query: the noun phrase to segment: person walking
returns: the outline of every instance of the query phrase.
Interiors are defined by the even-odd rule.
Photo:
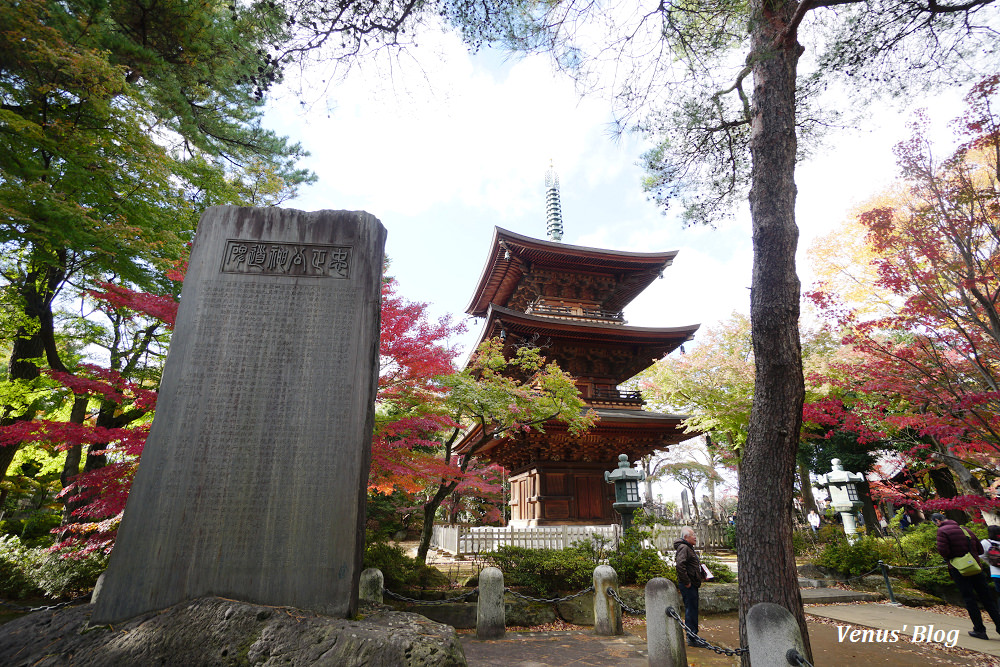
[[[675,561],[679,589],[685,609],[685,624],[689,631],[687,642],[688,646],[699,647],[703,645],[696,636],[698,632],[698,617],[699,589],[704,577],[700,560],[693,547],[697,544],[697,537],[693,528],[685,526],[681,528],[680,538],[673,544],[676,551]]]
[[[811,527],[814,534],[818,531],[820,524],[820,517],[816,510],[812,509],[809,513],[807,518],[808,522]]]
[[[994,623],[996,631],[1000,635],[1000,614],[993,596],[989,590],[982,569],[972,575],[963,575],[949,562],[954,558],[970,554],[975,558],[984,553],[983,545],[978,541],[969,529],[958,525],[955,521],[948,519],[941,513],[933,513],[930,518],[937,527],[936,546],[938,552],[948,564],[948,571],[957,586],[973,624],[973,630],[968,632],[970,636],[981,639],[988,639],[977,599],[981,603]]]
[[[989,563],[990,577],[996,591],[1000,594],[1000,556],[990,554],[991,547],[995,549],[994,553],[1000,549],[1000,526],[996,525],[988,525],[988,538],[981,540],[981,546],[983,547],[984,559]]]

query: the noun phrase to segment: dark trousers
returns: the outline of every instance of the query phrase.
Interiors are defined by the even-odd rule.
[[[992,620],[999,634],[1000,632],[1000,615],[993,595],[988,589],[985,575],[981,572],[973,576],[963,576],[955,568],[948,566],[949,573],[955,582],[962,597],[973,624],[973,630],[977,632],[986,632],[979,606],[979,601]]]
[[[685,624],[691,632],[697,634],[698,630],[698,612],[699,592],[697,586],[685,587],[682,583],[678,586],[685,609]],[[688,643],[698,641],[689,635],[687,638]]]

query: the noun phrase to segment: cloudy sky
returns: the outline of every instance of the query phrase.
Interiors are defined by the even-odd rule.
[[[628,323],[641,326],[713,325],[735,310],[748,312],[752,255],[747,205],[740,206],[734,220],[717,228],[683,228],[672,213],[662,214],[641,190],[639,156],[650,145],[637,136],[613,137],[609,131],[610,107],[605,99],[579,97],[570,81],[553,72],[547,57],[506,60],[490,52],[471,57],[456,37],[446,34],[426,38],[418,51],[422,61],[366,66],[324,93],[314,79],[313,103],[304,106],[291,96],[278,99],[269,115],[268,125],[302,143],[313,154],[304,162],[320,179],[287,206],[304,209],[363,209],[377,216],[388,229],[387,252],[404,297],[430,303],[432,312],[463,317],[485,260],[494,225],[541,239],[545,234],[544,176],[551,159],[560,177],[566,243],[635,251],[680,250],[674,265],[625,311]],[[895,178],[892,146],[905,137],[908,113],[877,109],[866,128],[832,134],[825,149],[798,169],[798,220],[802,231],[798,263],[805,284],[809,275],[805,250],[814,238],[835,227],[852,207]],[[957,105],[937,102],[941,119],[954,117]],[[479,328],[473,323],[473,331],[460,342],[468,347]]]
[[[673,266],[624,312],[629,323],[639,326],[715,325],[735,310],[748,313],[752,257],[748,204],[735,211],[734,220],[717,228],[683,228],[672,213],[664,214],[642,193],[639,155],[650,146],[637,136],[612,137],[609,132],[610,106],[605,99],[579,97],[570,81],[554,73],[546,56],[507,60],[489,51],[472,57],[456,37],[446,34],[425,37],[419,51],[420,63],[369,64],[324,93],[324,82],[309,78],[306,83],[308,106],[291,95],[274,102],[268,125],[302,144],[313,155],[304,162],[320,179],[287,206],[303,209],[363,209],[377,216],[388,229],[387,253],[404,297],[429,303],[434,316],[450,313],[462,319],[485,261],[495,225],[539,239],[545,236],[544,176],[551,159],[560,177],[566,243],[631,251],[680,250]],[[892,147],[907,136],[906,123],[913,109],[929,105],[941,137],[948,137],[946,122],[958,114],[960,93],[931,100],[914,100],[911,109],[872,108],[865,127],[831,134],[824,149],[797,170],[797,217],[800,227],[799,270],[805,287],[811,281],[806,251],[813,239],[835,228],[851,209],[896,178]],[[470,332],[457,342],[468,351],[481,326],[470,320]],[[660,487],[667,497],[679,497],[679,487]]]

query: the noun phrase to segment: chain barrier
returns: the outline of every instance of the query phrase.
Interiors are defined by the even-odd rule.
[[[562,597],[549,599],[532,597],[513,590],[510,588],[504,588],[505,592],[508,592],[517,597],[534,602],[545,603],[558,603],[568,601],[594,591],[594,587],[591,586],[580,592]]]
[[[917,570],[926,570],[939,569],[947,567],[947,564],[943,564],[936,566],[926,566],[922,567],[910,566],[898,566],[887,564],[885,566],[889,569]]]
[[[616,590],[609,587],[607,591],[608,596],[612,597],[622,608],[625,611],[631,614],[639,616],[644,616],[647,612],[643,609],[634,609],[627,605],[618,595]]]
[[[813,667],[812,663],[811,663],[794,648],[790,648],[786,654],[786,660],[788,664],[800,667]]]
[[[689,641],[693,641],[701,647],[712,650],[718,654],[729,656],[740,656],[749,652],[747,648],[742,648],[732,649],[716,646],[712,644],[689,629],[679,615],[672,605],[666,608],[666,614],[675,620],[679,623]]]
[[[477,587],[468,592],[454,597],[440,600],[424,600],[406,597],[383,588],[383,593],[395,599],[420,605],[442,605],[467,598],[478,592],[478,587]]]
[[[60,609],[77,603],[83,600],[88,600],[92,594],[85,594],[73,599],[56,604],[37,607],[29,607],[15,604],[0,600],[0,606],[12,609],[19,612],[31,613],[41,611],[51,611]]]
[[[860,575],[852,577],[848,577],[842,581],[861,580],[870,575],[877,572],[880,572],[880,568],[875,568],[867,573]]]

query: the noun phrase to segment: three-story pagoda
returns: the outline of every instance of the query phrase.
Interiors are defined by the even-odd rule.
[[[699,325],[669,328],[628,327],[622,309],[669,267],[678,252],[637,253],[561,244],[561,217],[553,225],[553,210],[558,215],[558,181],[554,206],[549,201],[549,239],[541,241],[496,227],[488,258],[467,313],[486,320],[479,341],[501,336],[507,350],[521,344],[542,345],[544,355],[575,377],[584,400],[600,417],[594,429],[582,436],[570,436],[564,424],[554,421],[544,424],[544,433],[533,431],[490,442],[477,455],[502,465],[510,474],[511,525],[516,527],[571,524],[608,524],[617,522],[612,486],[603,480],[604,471],[616,468],[618,454],[627,454],[631,461],[691,437],[679,425],[684,416],[645,411],[639,391],[621,391],[618,386],[692,338]],[[465,436],[464,442],[475,441],[476,427]],[[553,189],[547,176],[550,201]]]

